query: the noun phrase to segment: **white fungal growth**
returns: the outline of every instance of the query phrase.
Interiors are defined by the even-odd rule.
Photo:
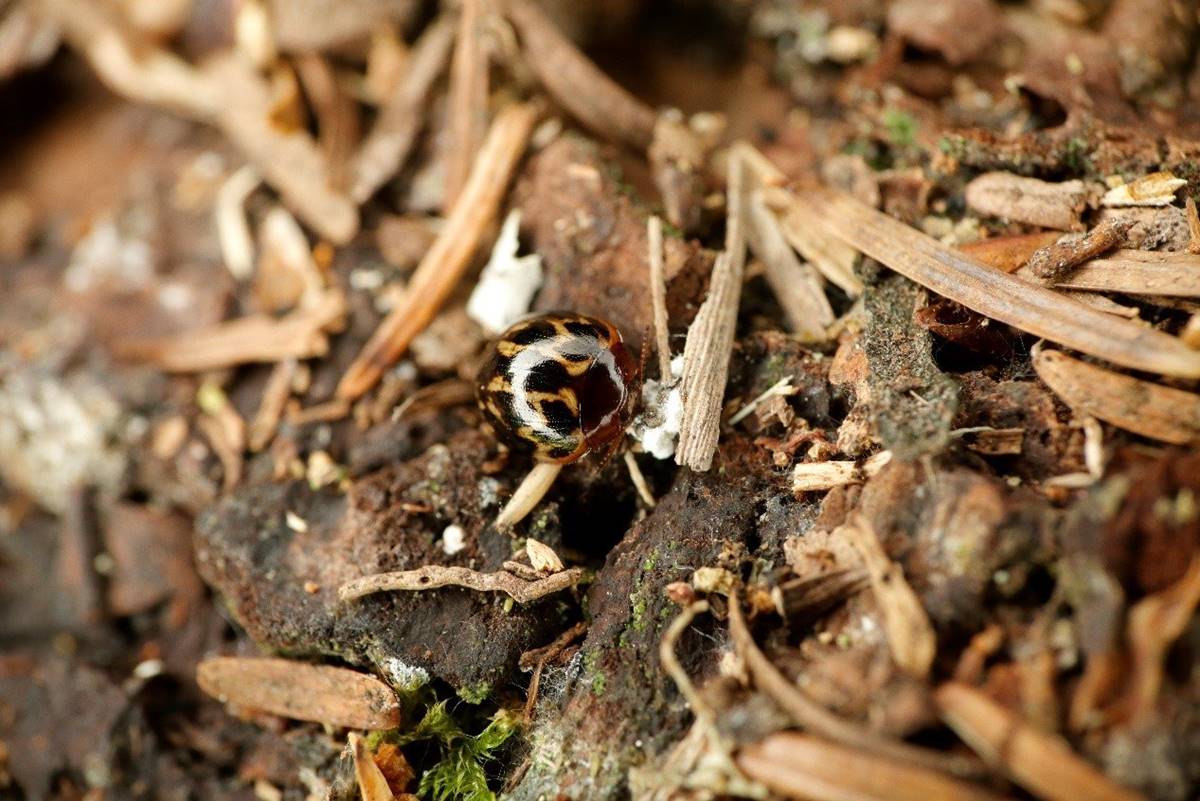
[[[463,550],[466,546],[464,528],[453,523],[445,528],[442,535],[442,548],[445,554],[453,556]]]
[[[536,254],[517,256],[520,211],[514,208],[505,219],[487,264],[484,268],[467,304],[467,315],[480,325],[489,336],[495,336],[507,328],[528,312],[533,299],[543,280],[541,257]]]
[[[682,370],[682,356],[676,356],[671,363],[673,383],[666,387],[654,380],[647,380],[643,386],[643,411],[634,422],[633,431],[645,451],[660,460],[671,459],[674,454],[683,415],[683,402],[677,380]]]
[[[418,666],[414,666],[394,657],[390,657],[384,660],[382,668],[390,684],[398,690],[409,692],[417,690],[430,682],[430,676],[427,670]]]

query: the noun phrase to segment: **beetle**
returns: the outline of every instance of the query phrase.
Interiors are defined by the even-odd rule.
[[[531,448],[537,460],[562,464],[572,463],[591,451],[605,451],[610,455],[616,449],[631,413],[639,371],[638,363],[626,346],[617,328],[606,320],[570,312],[551,312],[522,319],[503,332],[494,342],[477,378],[477,396],[480,409],[502,439],[516,446]]]

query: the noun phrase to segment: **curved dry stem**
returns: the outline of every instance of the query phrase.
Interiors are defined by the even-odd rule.
[[[510,528],[523,519],[534,509],[551,487],[563,467],[560,463],[538,462],[518,487],[515,493],[499,514],[494,525],[499,529]]]

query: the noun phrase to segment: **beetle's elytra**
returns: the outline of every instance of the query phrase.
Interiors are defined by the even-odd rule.
[[[625,346],[618,330],[608,321],[573,313],[558,312],[534,316],[515,324],[498,337],[479,374],[477,392],[480,408],[502,438],[515,445],[531,447],[537,459],[560,463],[573,462],[589,452],[616,446],[624,429],[638,371],[637,364]]]

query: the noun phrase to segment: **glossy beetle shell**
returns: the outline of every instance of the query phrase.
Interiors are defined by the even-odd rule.
[[[498,338],[480,372],[476,391],[481,409],[501,437],[514,444],[531,447],[539,460],[563,463],[573,462],[588,452],[615,446],[624,428],[638,369],[615,326],[603,320],[573,313],[552,313],[535,316],[514,324]]]

